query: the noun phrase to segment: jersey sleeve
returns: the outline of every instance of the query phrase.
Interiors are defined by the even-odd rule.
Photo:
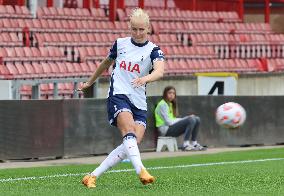
[[[116,40],[110,49],[108,56],[108,58],[110,58],[114,60],[117,58],[117,40]]]
[[[153,49],[150,55],[151,60],[152,64],[156,61],[159,60],[164,61],[165,58],[163,53],[161,49],[159,48],[161,47],[157,47],[153,48]]]

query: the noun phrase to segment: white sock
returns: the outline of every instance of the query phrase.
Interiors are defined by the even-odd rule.
[[[125,153],[125,149],[123,144],[121,144],[109,154],[105,160],[91,173],[91,176],[95,176],[98,177],[106,171],[117,164],[123,160],[127,157],[127,154]]]
[[[129,133],[125,135],[123,139],[123,144],[125,148],[125,151],[132,164],[135,169],[137,174],[140,174],[142,168],[144,168],[144,166],[141,160],[140,153],[138,147],[136,138],[135,134],[131,133]]]
[[[185,140],[183,144],[183,147],[188,146],[190,145],[189,140]]]
[[[192,141],[192,146],[195,146],[197,143],[197,141]]]

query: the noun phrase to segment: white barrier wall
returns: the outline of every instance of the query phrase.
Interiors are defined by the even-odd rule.
[[[228,73],[222,72],[224,73],[198,73],[197,76],[198,95],[228,95],[232,96],[237,95],[237,90],[238,74],[234,73]]]
[[[12,81],[8,80],[0,80],[0,100],[8,100],[12,99]]]
[[[240,75],[240,77],[238,83],[238,95],[284,95],[284,73],[275,74],[247,75]]]

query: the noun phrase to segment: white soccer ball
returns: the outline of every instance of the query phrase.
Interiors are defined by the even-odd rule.
[[[225,128],[231,128],[229,129],[237,128],[243,125],[246,119],[246,112],[245,110],[240,104],[232,102],[228,102],[228,103],[223,104],[218,107],[216,113],[216,122],[221,126]]]

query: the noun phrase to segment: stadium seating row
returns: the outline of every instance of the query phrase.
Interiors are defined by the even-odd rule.
[[[82,34],[74,33],[34,33],[35,39],[39,46],[111,46],[114,41],[119,37],[124,37],[128,36],[127,34],[123,33],[117,34],[107,33],[101,34],[103,33],[80,33]],[[152,35],[150,36],[150,40],[152,40],[160,46],[165,46],[163,45],[170,46],[168,45],[174,46],[181,45],[181,44],[177,39],[176,35],[172,34],[161,34],[157,35]]]
[[[104,59],[107,55],[109,51],[110,50],[106,47],[78,47],[80,48],[75,48],[75,54],[79,54],[76,56],[75,55],[75,60],[79,62],[92,61],[100,61]]]
[[[284,58],[275,58],[271,59],[265,59],[268,71],[271,72],[276,72],[283,71],[284,69]]]
[[[154,0],[156,1],[150,0],[144,0],[144,7],[147,8],[164,8],[165,4],[164,6],[164,0]],[[125,6],[126,8],[129,7],[133,8],[138,7],[138,0],[129,0],[125,1]],[[176,8],[175,5],[174,0],[167,0],[167,8]],[[105,4],[106,7],[109,4]],[[102,3],[100,4],[103,4],[103,0]],[[107,0],[106,2],[108,2]]]
[[[23,46],[23,43],[17,35],[16,33],[0,33],[0,47],[7,47],[11,46],[9,47]]]
[[[45,19],[0,19],[0,27],[2,32],[10,32],[12,31],[21,32],[23,28],[28,27],[30,31],[41,32],[76,32],[80,33],[89,32],[110,32],[115,33],[128,32],[129,30],[127,23],[120,21],[116,21],[113,23],[109,21],[78,20],[67,20]],[[221,23],[199,22],[158,22],[151,22],[154,34],[165,33],[225,33],[227,34],[232,33],[263,34],[272,33],[271,29],[269,24],[261,23]],[[114,28],[117,31],[113,31]]]
[[[211,47],[198,47],[178,46],[163,46],[161,48],[166,55],[166,58],[169,59],[204,59],[217,58],[217,56],[214,52],[213,48]],[[91,61],[101,60],[105,58],[108,53],[108,48],[102,47],[78,47],[80,48],[75,48],[75,50],[78,50],[78,57],[74,57],[76,58],[78,62]]]
[[[100,8],[91,8],[90,11],[88,9],[84,8],[67,8],[47,7],[39,7],[37,10],[37,18],[50,19],[55,19],[74,20],[103,20],[105,21],[109,20],[105,13],[104,9]]]
[[[1,79],[22,79],[55,78],[78,77],[86,77],[90,76],[97,67],[97,64],[91,62],[85,63],[80,63],[58,62],[17,62],[13,63],[9,62],[4,65],[0,65]]]
[[[0,18],[0,32],[22,32],[23,29],[20,26],[18,22],[18,20],[10,18]],[[20,19],[20,21],[24,21],[24,19]]]
[[[58,83],[58,94],[65,99],[72,98],[73,96],[74,88],[74,84],[72,83]],[[53,99],[53,95],[54,85],[53,83],[48,83],[46,84],[40,84],[39,88],[40,86],[41,95],[40,99]],[[32,86],[28,85],[22,85],[20,90],[21,98],[22,99],[31,99],[32,90]],[[81,95],[80,91],[79,93],[79,97]]]
[[[153,8],[147,10],[152,20],[165,21],[171,21],[175,20],[182,21],[213,21],[236,22],[240,21],[237,13],[233,12],[194,11],[182,11],[178,9],[169,9],[165,10],[161,9]],[[90,11],[85,8],[68,8],[46,7],[39,7],[37,10],[37,18],[52,19],[56,19],[75,20],[79,19],[84,20],[108,20],[105,10],[101,8],[91,8]],[[29,10],[28,10],[26,6],[15,6],[15,10],[12,5],[0,5],[0,18],[33,18]],[[125,13],[122,9],[118,9],[117,13],[120,20],[127,20],[132,8],[127,8]]]
[[[220,59],[197,59],[199,60],[185,59],[187,60],[181,59],[183,60],[169,60],[166,65],[166,74],[171,75],[186,75],[198,72],[220,72],[224,71],[241,72],[258,72],[263,71],[262,62],[261,64],[260,60],[254,59],[248,59],[244,60],[240,59],[224,59],[226,60]]]
[[[214,46],[215,50],[215,53],[218,54],[218,58],[222,58],[220,59],[227,58],[264,58],[262,57],[269,58],[284,58],[284,45],[263,45],[257,44],[259,45],[234,45],[222,46],[224,45],[218,46]]]
[[[165,1],[163,0],[144,0],[144,7],[147,8],[165,8]],[[128,0],[124,1],[125,8],[132,7],[130,8],[135,8],[139,7],[138,0]],[[109,0],[100,0],[100,7],[107,8],[108,10],[109,6]],[[167,8],[176,8],[174,0],[167,0]]]
[[[94,62],[90,61],[82,63],[58,62],[14,62],[16,63],[9,62],[4,65],[0,65],[1,79],[19,79],[52,78],[71,77],[75,77],[90,76],[99,65],[99,61]],[[260,60],[256,59],[187,59],[168,59],[166,66],[166,75],[179,75],[190,74],[198,72],[226,71],[241,72],[258,72],[267,71],[263,64]],[[267,61],[267,65],[268,69],[272,71],[277,71],[284,68],[284,59],[272,59]],[[109,73],[105,71],[104,75],[109,75]]]
[[[214,45],[280,45],[284,44],[284,34],[208,34],[202,33],[204,34],[190,34],[188,39],[189,39],[191,44],[194,45],[201,45],[205,46]]]
[[[2,32],[22,32],[22,28],[28,27],[30,31],[35,32],[75,32],[79,33],[92,32],[111,32],[113,33],[128,32],[129,30],[127,23],[118,21],[116,21],[113,23],[109,21],[105,21],[83,20],[70,20],[48,19],[17,19],[5,18],[0,20],[0,27]],[[112,30],[117,29],[114,31]]]
[[[64,54],[59,48],[55,47],[38,47],[40,48],[32,47],[9,47],[7,48],[0,48],[0,55],[2,62],[16,62],[21,61],[19,62],[29,61],[27,62],[36,61],[66,61],[66,56],[65,58]]]
[[[200,22],[161,22],[163,21],[157,22],[153,21],[152,23],[152,27],[155,34],[164,33],[223,33],[227,34],[232,33],[245,33],[262,34],[273,33],[269,24],[261,23],[222,23]]]
[[[215,58],[219,57],[215,54],[213,47],[197,47],[179,46],[164,46],[166,47],[161,47],[165,54],[168,60],[169,59],[200,59],[204,58],[208,59]]]
[[[146,9],[146,10],[150,17],[152,21],[167,21],[165,22],[172,21],[196,21],[215,22],[241,22],[237,13],[235,12],[226,12],[204,11],[191,11],[187,10],[187,11],[176,9],[161,9],[154,8],[150,9]],[[125,21],[129,20],[128,16],[130,15],[132,10],[131,8],[127,8],[125,12],[121,9],[117,9],[117,14],[120,21]]]
[[[8,5],[0,5],[0,18],[32,18],[32,16],[30,12],[26,6],[17,6],[17,5],[13,7],[14,6]]]
[[[118,34],[113,34],[87,33],[78,34],[62,33],[36,33],[35,36],[37,42],[39,46],[91,46],[109,46],[118,38]]]

